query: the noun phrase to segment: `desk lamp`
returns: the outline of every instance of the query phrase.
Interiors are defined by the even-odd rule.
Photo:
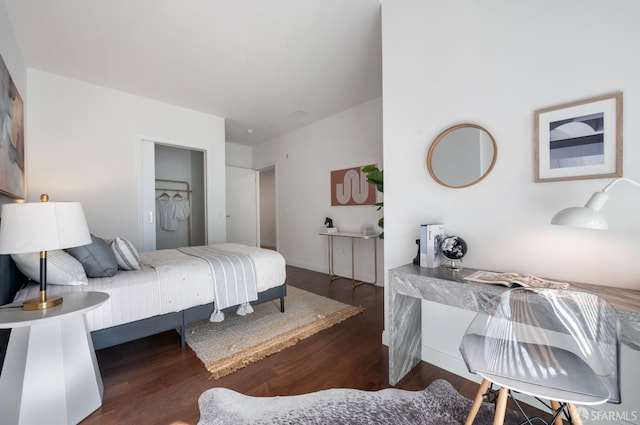
[[[47,251],[67,248],[84,245],[91,243],[91,238],[81,204],[77,202],[48,202],[48,195],[42,194],[40,203],[16,203],[3,205],[0,226],[0,254],[12,254],[40,252],[40,289],[39,298],[26,300],[23,305],[23,310],[42,310],[62,304],[62,297],[47,297]]]
[[[563,225],[568,226],[592,229],[599,229],[604,230],[608,229],[608,224],[604,216],[600,213],[600,209],[602,208],[609,198],[608,191],[616,184],[621,181],[626,181],[640,187],[640,184],[628,178],[621,177],[616,179],[611,182],[601,191],[593,194],[584,207],[572,207],[564,209],[555,214],[551,221],[551,224]]]

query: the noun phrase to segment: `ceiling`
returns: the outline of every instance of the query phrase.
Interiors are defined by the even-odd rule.
[[[382,95],[382,72],[380,0],[107,0],[4,0],[26,66],[226,118],[226,141],[252,146]]]

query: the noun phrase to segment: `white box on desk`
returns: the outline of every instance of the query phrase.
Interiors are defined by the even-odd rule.
[[[439,247],[440,243],[445,236],[445,224],[425,224],[420,226],[420,266],[428,268],[436,268],[440,266],[441,259],[441,255]]]
[[[337,233],[338,231],[337,227],[335,227],[325,228],[327,227],[323,228],[323,232],[328,233]]]

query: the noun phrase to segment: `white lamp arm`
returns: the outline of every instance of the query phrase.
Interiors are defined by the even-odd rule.
[[[625,181],[630,183],[638,187],[640,187],[640,183],[637,182],[631,179],[623,177],[621,177],[615,179],[608,184],[602,191],[603,192],[607,192],[616,184],[621,181]]]
[[[622,177],[615,179],[608,184],[601,192],[595,192],[588,201],[585,205],[585,207],[592,209],[599,212],[609,198],[608,191],[616,184],[621,181],[625,181],[630,183],[640,188],[640,184],[628,178]]]
[[[600,211],[609,198],[609,195],[604,191],[596,192],[593,194],[585,205],[585,207],[593,210],[594,211]]]

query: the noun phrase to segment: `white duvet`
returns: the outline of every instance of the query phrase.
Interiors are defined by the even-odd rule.
[[[210,267],[205,260],[185,254],[175,249],[140,252],[143,267],[136,271],[119,271],[112,277],[89,279],[89,284],[76,286],[48,285],[47,292],[52,295],[64,295],[64,293],[82,291],[97,291],[109,293],[110,299],[102,306],[86,313],[89,330],[93,331],[167,313],[174,312],[215,301]],[[281,285],[286,281],[285,261],[281,254],[274,251],[237,244],[216,244],[215,248],[232,253],[240,253],[250,255],[256,266],[258,292]],[[39,285],[31,284],[16,294],[15,301],[38,297]]]

